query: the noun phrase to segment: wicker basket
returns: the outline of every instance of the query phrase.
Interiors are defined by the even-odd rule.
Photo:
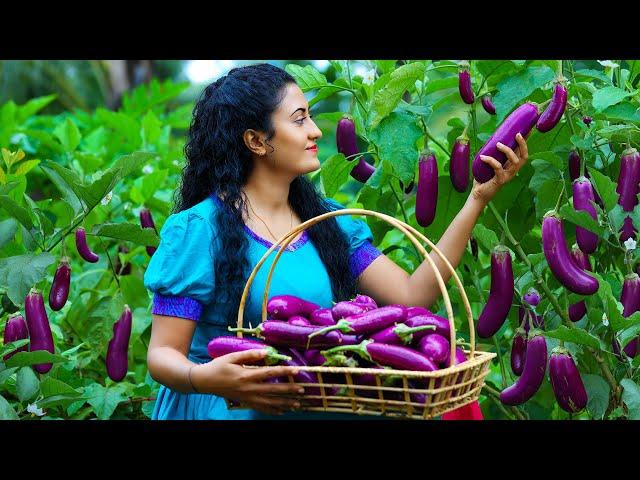
[[[450,339],[456,339],[455,323],[450,299],[443,279],[433,260],[416,237],[433,249],[450,272],[459,290],[468,319],[470,335],[470,350],[465,350],[468,360],[461,364],[430,372],[367,368],[300,366],[297,370],[312,372],[317,376],[318,383],[298,383],[307,390],[303,395],[292,396],[300,401],[302,411],[338,412],[417,419],[429,419],[477,400],[495,353],[476,351],[475,346],[475,331],[471,308],[461,281],[449,261],[431,241],[411,226],[392,217],[378,212],[362,209],[340,209],[312,218],[293,229],[270,248],[256,265],[247,281],[240,302],[237,321],[238,327],[242,327],[246,302],[250,287],[258,271],[273,251],[280,247],[271,266],[266,282],[262,305],[262,321],[266,320],[270,283],[278,260],[287,247],[302,230],[328,218],[344,215],[362,215],[376,217],[387,222],[404,233],[434,270],[444,301],[450,325]],[[375,375],[376,385],[355,384],[353,378],[363,374]],[[451,342],[450,365],[455,365],[455,342]],[[246,406],[234,404],[227,400],[228,408],[247,408]],[[307,392],[313,387],[320,393],[313,395]],[[293,376],[289,376],[289,382],[296,383]],[[246,366],[246,368],[261,368],[265,367]],[[238,337],[243,337],[242,332],[237,332]]]

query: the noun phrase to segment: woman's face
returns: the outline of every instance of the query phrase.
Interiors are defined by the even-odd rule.
[[[285,94],[279,106],[272,115],[272,122],[275,133],[269,141],[264,159],[267,165],[280,171],[289,173],[296,176],[314,171],[320,168],[318,153],[317,140],[322,137],[322,132],[310,117],[308,110],[308,104],[301,89],[294,82],[285,86]]]

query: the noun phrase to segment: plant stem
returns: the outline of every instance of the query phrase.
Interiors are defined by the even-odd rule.
[[[120,288],[120,284],[117,272],[109,254],[108,249],[105,245],[101,237],[97,237],[99,240],[106,254],[112,271],[113,271],[114,277],[118,286],[118,288]]]
[[[486,383],[483,387],[483,390],[485,390],[495,399],[496,399],[500,406],[505,407],[499,399],[500,393],[488,385]],[[517,407],[511,406],[511,410],[514,414],[519,420],[525,420],[527,419]]]
[[[503,389],[506,388],[507,384],[506,379],[506,373],[503,361],[503,359],[501,351],[499,344],[495,335],[494,334],[493,339],[494,343],[498,356],[500,367],[501,368],[502,384]]]
[[[451,155],[441,142],[438,141],[430,132],[425,123],[423,117],[422,119],[422,116],[420,117],[424,132],[426,137],[431,140],[432,140],[450,159]],[[425,141],[425,145],[426,147],[426,143]]]

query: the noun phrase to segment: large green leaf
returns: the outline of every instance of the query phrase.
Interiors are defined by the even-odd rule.
[[[285,66],[285,70],[292,75],[303,92],[305,92],[323,87],[328,84],[326,77],[311,65],[302,66],[294,64],[289,64]]]
[[[616,192],[616,184],[607,176],[594,169],[590,169],[589,173],[597,190],[605,205],[607,212],[611,211],[616,206],[618,199],[618,195]]]
[[[4,397],[0,394],[0,420],[20,420],[15,410]]]
[[[581,345],[585,345],[600,350],[605,350],[606,346],[602,340],[586,331],[579,328],[569,328],[566,326],[562,325],[554,330],[545,332],[543,333],[545,337],[554,338]]]
[[[609,402],[610,387],[604,379],[598,375],[588,374],[583,374],[581,375],[588,399],[587,409],[595,419],[602,419],[607,409]]]
[[[482,247],[490,253],[494,247],[499,244],[499,239],[495,232],[486,227],[482,223],[477,223],[474,227],[473,231],[473,235]]]
[[[554,208],[560,191],[563,185],[562,181],[557,179],[555,180],[549,180],[542,184],[536,192],[534,199],[535,201],[535,209],[537,218],[541,219],[545,213]]]
[[[42,394],[45,398],[54,396],[59,395],[80,396],[82,394],[71,386],[67,384],[60,380],[53,378],[49,376],[45,376],[41,382],[40,387]]]
[[[594,94],[592,100],[592,104],[596,111],[602,111],[608,107],[619,103],[626,98],[633,95],[633,92],[628,92],[615,86],[608,86],[597,90]]]
[[[18,223],[14,218],[9,218],[0,222],[0,248],[1,248],[14,238],[16,233],[17,233]]]
[[[403,65],[392,72],[391,77],[387,84],[380,90],[376,92],[372,102],[370,127],[374,128],[396,108],[405,91],[411,88],[417,80],[423,78],[424,74],[424,64],[420,62],[416,62]]]
[[[56,257],[48,252],[37,254],[29,254],[0,259],[0,286],[7,287],[7,293],[12,302],[17,305],[22,305],[25,297],[31,288],[42,280],[46,275],[45,271],[48,266],[55,262]]]
[[[416,123],[415,119],[412,115],[397,113],[394,112],[384,119],[371,133],[371,140],[379,147],[379,154],[382,161],[391,165],[396,174],[407,185],[414,177],[419,154],[416,145],[417,140],[422,136],[422,132]]]
[[[22,123],[30,117],[35,114],[48,105],[58,97],[56,94],[34,98],[30,100],[26,103],[18,107],[18,110],[16,115],[16,119],[18,123]]]
[[[606,108],[603,112],[607,119],[627,122],[640,123],[640,109],[635,105],[629,102],[623,102]]]
[[[93,225],[92,234],[97,236],[106,237],[129,241],[140,245],[151,246],[158,246],[159,242],[159,238],[155,231],[151,228],[142,228],[139,224],[125,223],[109,223],[103,224]]]
[[[69,361],[69,359],[63,356],[54,354],[44,350],[36,350],[38,351],[26,352],[18,352],[6,362],[7,367],[20,367],[48,363],[64,363]]]
[[[81,135],[78,128],[71,118],[66,118],[65,121],[57,126],[53,133],[60,141],[65,150],[72,153],[77,147],[81,140]]]
[[[510,112],[522,101],[529,97],[535,90],[543,86],[553,80],[554,76],[553,70],[544,64],[543,66],[531,66],[523,71],[507,77],[501,81],[497,86],[498,92],[493,98],[498,122],[501,122],[506,116]]]
[[[7,195],[0,195],[0,206],[8,213],[12,216],[19,222],[27,229],[30,230],[33,226],[33,222],[30,216],[28,211],[23,207],[19,205],[11,198]]]
[[[575,71],[575,76],[578,77],[580,76],[589,78],[598,79],[606,84],[611,85],[611,81],[608,76],[601,71],[590,69],[583,69]]]
[[[39,382],[37,377],[31,367],[26,366],[19,369],[17,374],[16,387],[18,397],[21,402],[27,401],[33,398],[38,393],[39,387]]]
[[[623,388],[622,399],[627,407],[629,413],[628,418],[631,420],[640,420],[640,388],[633,380],[626,378],[620,381],[620,383]]]
[[[320,172],[324,190],[327,197],[333,197],[343,184],[348,180],[350,171],[356,166],[358,160],[347,161],[343,154],[339,153],[330,157],[323,162],[321,172]]]
[[[604,233],[605,229],[598,224],[586,211],[577,211],[571,206],[566,204],[561,207],[559,212],[562,218],[569,221],[594,233],[601,235]]]
[[[124,385],[120,384],[113,385],[107,388],[97,383],[85,387],[83,395],[87,398],[87,402],[92,406],[93,410],[99,419],[104,420],[109,419],[119,404],[127,399],[125,392],[126,389]]]

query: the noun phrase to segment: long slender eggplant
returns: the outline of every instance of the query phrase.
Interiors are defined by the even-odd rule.
[[[129,342],[132,326],[132,314],[128,305],[125,305],[124,310],[119,319],[113,326],[113,336],[108,345],[106,360],[106,367],[108,375],[113,381],[118,382],[122,380],[126,375],[128,368],[128,352]]]
[[[268,352],[261,363],[268,365],[273,365],[292,358],[286,355],[281,355],[275,348],[264,343],[258,340],[252,339],[240,338],[233,336],[217,336],[208,342],[207,349],[209,356],[213,359],[232,353],[249,350],[260,349],[264,349]]]
[[[450,159],[450,177],[455,190],[461,193],[465,192],[469,186],[470,160],[470,146],[469,139],[465,133],[464,133],[456,139]]]
[[[557,347],[552,351],[549,362],[549,367],[550,381],[557,401],[560,407],[566,411],[571,413],[575,413],[583,410],[586,406],[589,399],[579,372],[570,354],[565,348]]]
[[[512,370],[515,375],[520,376],[523,371],[526,358],[527,338],[527,332],[521,327],[517,329],[512,341],[511,359],[510,361]]]
[[[575,150],[571,150],[568,157],[569,169],[570,178],[572,182],[579,178],[580,176],[581,159],[579,155]],[[601,198],[595,189],[593,189],[593,193],[595,201],[602,208],[604,208],[604,204]],[[591,179],[586,165],[584,171],[584,175],[587,179]]]
[[[517,146],[516,134],[520,133],[525,139],[539,118],[538,105],[531,102],[527,102],[516,109],[506,118],[475,156],[472,168],[473,174],[476,180],[481,183],[485,183],[495,176],[495,171],[487,164],[481,160],[480,155],[485,155],[493,157],[503,165],[506,163],[507,159],[506,155],[497,149],[497,143],[499,142],[513,149]]]
[[[553,274],[560,283],[572,292],[584,295],[592,295],[598,290],[599,284],[596,278],[589,275],[578,267],[572,259],[566,244],[562,221],[554,211],[545,214],[542,225],[542,240],[544,255]]]
[[[314,303],[302,299],[296,296],[290,295],[278,295],[270,298],[267,304],[267,312],[270,318],[277,319],[281,319],[285,320],[295,315],[301,315],[306,317],[310,315],[316,310],[320,308],[320,306]]]
[[[593,188],[590,181],[585,177],[580,177],[573,182],[573,206],[576,211],[585,211],[595,220],[597,220],[597,214],[594,204],[595,200]],[[580,248],[584,253],[589,254],[593,253],[597,248],[599,240],[598,235],[580,226],[576,226],[576,234],[577,242]]]
[[[640,276],[635,272],[625,276],[621,296],[621,302],[624,308],[622,314],[625,318],[640,310]],[[633,358],[638,354],[639,341],[638,336],[629,342],[624,348],[624,351],[629,357]]]
[[[502,245],[498,245],[493,249],[491,257],[491,287],[489,297],[478,319],[477,330],[478,336],[482,338],[488,338],[495,334],[503,324],[507,317],[513,300],[514,292],[514,280],[511,256],[508,248]]]
[[[592,271],[592,269],[588,255],[583,252],[577,244],[574,244],[570,252],[572,260],[578,265],[578,267],[585,271]],[[568,311],[569,317],[571,321],[576,322],[582,319],[587,312],[586,308],[586,304],[584,300],[581,301],[569,306]]]
[[[321,353],[326,357],[338,353],[351,351],[356,353],[366,360],[376,362],[381,365],[403,370],[426,371],[432,371],[437,370],[437,366],[427,356],[408,347],[374,342],[370,340],[365,340],[357,345],[352,345],[336,347]]]
[[[428,227],[434,220],[436,213],[438,194],[438,170],[437,161],[435,155],[425,149],[420,156],[418,166],[419,171],[416,198],[415,213],[416,220],[419,225],[423,227]]]
[[[362,183],[366,183],[369,178],[375,173],[376,169],[373,165],[369,164],[362,156],[358,162],[356,166],[351,170],[350,175],[355,179]]]
[[[638,203],[637,195],[640,193],[640,155],[635,148],[628,148],[622,153],[621,160],[620,169],[616,191],[619,195],[618,203],[620,204],[625,212],[631,212]],[[621,231],[620,240],[623,242],[630,238],[634,238],[637,230],[636,226],[634,226],[630,217],[626,217]]]
[[[500,395],[500,400],[507,405],[519,405],[529,400],[539,389],[545,376],[547,359],[547,346],[544,336],[535,333],[527,342],[526,360],[522,374],[513,385],[502,391]]]
[[[82,227],[78,227],[75,233],[75,237],[76,247],[78,252],[83,259],[91,263],[95,263],[99,260],[99,256],[92,251],[91,250],[87,243],[86,234],[86,230]]]
[[[49,303],[51,310],[58,311],[63,308],[68,298],[70,285],[71,269],[68,257],[64,256],[61,259],[55,273],[54,278],[49,295]]]
[[[550,103],[545,110],[540,116],[536,124],[536,128],[541,132],[547,132],[557,125],[561,118],[566,108],[567,100],[567,89],[562,79],[556,81],[552,98]]]
[[[448,339],[450,339],[450,323],[448,319],[429,312],[426,314],[416,315],[406,320],[405,323],[408,327],[416,327],[428,325],[432,325],[436,327],[434,331],[428,331],[414,332],[414,341],[420,340],[423,337],[432,333],[436,333],[443,336]]]
[[[406,307],[399,305],[388,305],[372,310],[370,310],[341,319],[335,325],[322,328],[311,334],[311,338],[336,330],[340,330],[344,333],[352,333],[356,335],[361,335],[376,332],[396,323],[403,323],[406,319]]]
[[[328,348],[340,345],[350,345],[357,344],[360,340],[354,335],[344,335],[338,331],[332,331],[309,338],[311,335],[323,327],[292,325],[278,320],[263,322],[253,329],[239,328],[233,328],[229,327],[228,330],[234,332],[239,331],[263,337],[268,344],[275,346],[299,348]]]
[[[353,156],[359,153],[357,142],[356,128],[354,122],[350,117],[345,115],[339,121],[337,125],[336,135],[337,149],[338,152],[343,154],[349,161],[353,161]]]
[[[465,103],[469,104],[473,104],[475,99],[474,93],[472,88],[471,79],[468,62],[464,62],[459,70],[459,92],[462,99]]]
[[[32,288],[25,299],[25,316],[30,338],[29,351],[31,352],[40,350],[44,350],[51,353],[55,353],[53,338],[42,295],[37,289]],[[34,369],[40,373],[47,373],[52,367],[53,363],[35,364]]]
[[[494,104],[493,104],[491,96],[488,94],[482,96],[481,103],[485,111],[491,115],[496,115],[496,112]]]
[[[4,338],[3,340],[5,345],[8,343],[29,338],[29,333],[23,316],[18,313],[10,315],[5,325]],[[23,351],[28,351],[29,345],[25,345],[20,347],[14,351],[4,356],[3,359],[5,362],[16,353]]]

